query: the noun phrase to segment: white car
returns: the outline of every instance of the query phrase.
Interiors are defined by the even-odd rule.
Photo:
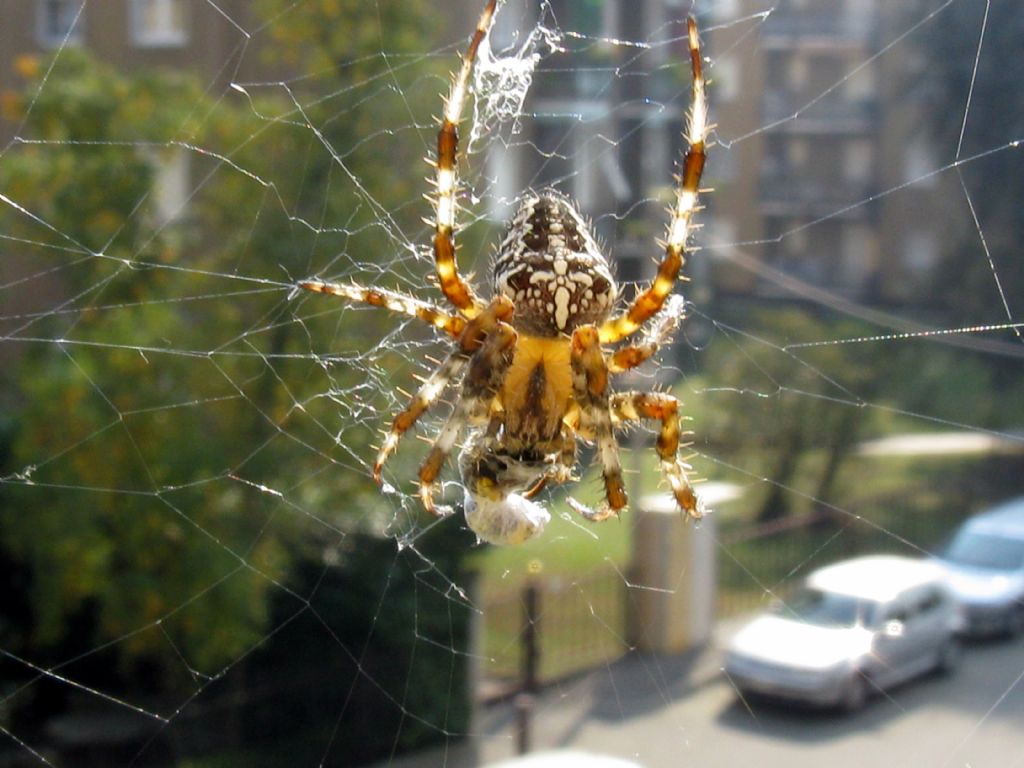
[[[986,512],[970,518],[960,528],[937,559],[946,571],[949,587],[964,608],[967,632],[973,635],[1005,634],[1013,637],[1024,633],[1024,496],[1002,504]]]
[[[951,671],[962,655],[958,636],[964,624],[959,607],[946,586],[942,567],[926,560],[880,555],[862,557],[831,565],[812,573],[799,590],[743,627],[730,641],[724,672],[740,694],[757,693],[818,705],[858,709],[872,693],[933,670]]]

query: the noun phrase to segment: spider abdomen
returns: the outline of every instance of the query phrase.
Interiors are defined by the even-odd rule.
[[[531,193],[522,199],[494,261],[494,292],[507,296],[515,306],[513,324],[518,330],[540,337],[554,337],[567,335],[580,325],[601,323],[614,306],[617,290],[609,265],[599,248],[586,222],[570,201],[551,189],[540,193]]]

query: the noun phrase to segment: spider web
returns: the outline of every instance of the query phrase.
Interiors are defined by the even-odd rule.
[[[517,735],[507,694],[517,683],[525,583],[542,583],[545,688],[534,715],[533,746],[601,751],[651,766],[758,759],[794,765],[874,756],[901,765],[1019,765],[1024,659],[1017,644],[971,645],[961,676],[888,691],[875,708],[851,720],[785,714],[739,697],[715,673],[718,656],[647,654],[621,614],[647,596],[685,591],[647,587],[629,567],[634,518],[590,528],[571,516],[560,488],[542,496],[555,518],[541,538],[515,551],[480,548],[458,518],[424,519],[413,480],[426,443],[409,433],[386,469],[383,494],[369,478],[381,431],[446,351],[445,341],[417,322],[295,290],[303,277],[380,286],[437,301],[423,180],[436,137],[435,115],[478,9],[448,15],[393,0],[358,5],[357,36],[322,21],[346,3],[265,3],[251,13],[215,0],[189,5],[194,28],[218,28],[229,41],[198,83],[132,83],[81,63],[76,38],[99,3],[70,3],[72,22],[50,58],[17,58],[0,160],[0,363],[4,388],[0,440],[0,542],[9,592],[0,615],[0,760],[27,765],[74,765],[89,744],[108,765],[405,764],[404,753],[430,748],[425,764],[471,766],[514,754]],[[801,182],[778,166],[778,137],[839,114],[835,97],[903,68],[929,82],[917,50],[969,0],[915,3],[845,63],[770,115],[740,119],[742,86],[757,61],[770,59],[772,18],[787,12],[809,27],[832,11],[824,0],[782,5],[718,1],[698,4],[716,129],[709,155],[707,206],[682,288],[690,312],[675,344],[621,387],[674,390],[693,413],[693,460],[715,518],[691,533],[717,553],[723,626],[770,602],[819,565],[866,550],[928,556],[964,514],[1020,491],[1022,330],[1008,201],[986,188],[988,175],[1019,162],[1014,123],[987,102],[999,2],[983,3],[948,58],[969,74],[950,120],[958,129],[927,152],[877,159],[902,171],[845,198],[824,197],[811,213],[774,215],[774,227],[750,228],[738,200],[758,186],[774,201]],[[483,288],[491,250],[520,190],[554,183],[581,201],[629,287],[650,278],[672,191],[671,167],[688,98],[684,3],[668,3],[664,21],[637,28],[626,13],[609,34],[602,4],[506,1],[478,58],[475,102],[466,106],[460,265]],[[883,286],[867,300],[856,273],[835,289],[823,273],[904,256],[849,245],[853,257],[807,271],[792,253],[818,253],[836,223],[853,217],[885,244],[904,244],[918,271],[873,264]],[[634,503],[660,491],[651,434],[641,429],[621,437]],[[923,277],[953,239],[971,272],[946,271],[956,291]],[[598,500],[600,480],[586,451],[576,494]],[[585,655],[598,651],[590,672],[557,665],[558,654]],[[436,434],[451,396],[416,431]],[[451,504],[462,498],[456,474],[447,472],[443,496]],[[499,698],[468,717],[468,702],[487,693]],[[778,172],[745,165],[752,153]],[[559,98],[568,83],[587,98]],[[87,107],[109,118],[99,130]]]

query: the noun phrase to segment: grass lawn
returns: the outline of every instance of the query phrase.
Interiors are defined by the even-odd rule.
[[[570,510],[561,500],[545,502],[552,514],[552,519],[542,534],[520,546],[510,547],[484,547],[473,557],[472,564],[481,576],[481,587],[485,596],[491,596],[518,591],[530,579],[563,579],[588,573],[602,567],[625,569],[629,559],[632,525],[629,511],[621,517],[598,524],[588,523]]]

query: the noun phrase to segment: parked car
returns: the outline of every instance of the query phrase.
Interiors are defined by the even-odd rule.
[[[1014,637],[1024,633],[1024,496],[1001,504],[986,512],[973,516],[962,525],[937,558],[946,571],[948,585],[963,607],[967,632],[973,635],[989,635],[1003,633]]]
[[[963,622],[957,603],[946,586],[942,567],[927,560],[877,554],[840,562],[813,572],[800,589],[743,627],[730,641],[724,671],[741,695],[756,693],[814,704],[854,710],[862,706],[870,694],[932,670],[951,671],[962,655],[958,636]]]

